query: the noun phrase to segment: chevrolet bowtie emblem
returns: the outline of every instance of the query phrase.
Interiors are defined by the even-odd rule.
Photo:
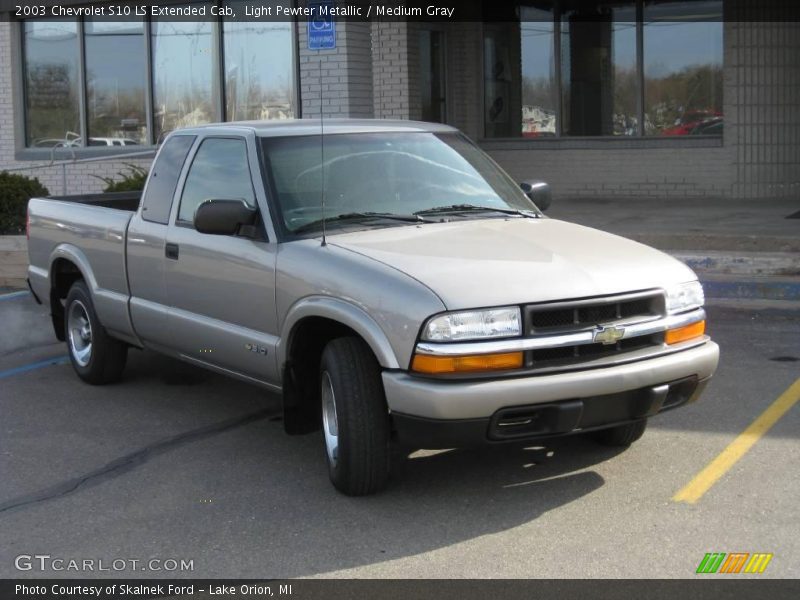
[[[611,326],[606,327],[601,327],[594,333],[594,341],[606,345],[611,345],[623,338],[625,329],[621,327]]]

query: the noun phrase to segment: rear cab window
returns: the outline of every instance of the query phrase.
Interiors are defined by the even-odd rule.
[[[176,135],[169,138],[165,143],[152,167],[142,202],[142,218],[147,221],[164,224],[168,223],[174,194],[184,161],[196,137],[192,135]]]

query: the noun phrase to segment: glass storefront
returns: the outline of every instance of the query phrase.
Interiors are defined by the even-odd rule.
[[[178,128],[197,125],[214,121],[218,119],[217,84],[219,77],[215,72],[216,56],[211,22],[192,22],[154,21],[152,25],[153,90],[154,133],[157,139],[162,133]]]
[[[228,120],[256,120],[289,118],[294,115],[293,96],[292,26],[290,22],[231,21],[224,23],[225,94]]]
[[[25,102],[26,145],[36,147],[52,147],[66,140],[74,140],[80,137],[79,78],[79,54],[77,23],[52,20],[42,20],[34,22],[25,22],[23,28]]]
[[[143,22],[114,22],[95,20],[87,20],[84,25],[84,33],[86,60],[86,91],[89,145],[96,145],[110,141],[112,145],[142,144],[146,139],[145,93],[145,47]]]
[[[80,20],[30,20],[22,22],[22,66],[24,85],[26,146],[41,148],[64,147],[151,145],[169,130],[220,120],[282,119],[296,117],[295,35],[292,22],[198,21],[172,21],[165,19],[117,21],[87,18]]]
[[[722,1],[635,0],[626,1],[527,1],[517,4],[518,22],[485,24],[484,29],[484,138],[548,137],[721,135],[723,124],[722,99]]]

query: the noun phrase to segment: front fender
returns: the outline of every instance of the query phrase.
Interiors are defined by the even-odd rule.
[[[279,370],[286,362],[288,350],[291,346],[292,341],[291,336],[296,324],[306,317],[318,317],[327,318],[338,322],[352,329],[360,335],[370,347],[382,368],[390,369],[400,369],[397,358],[387,337],[379,325],[367,312],[355,305],[344,300],[327,296],[309,296],[298,301],[290,307],[282,327],[280,339],[276,353]]]

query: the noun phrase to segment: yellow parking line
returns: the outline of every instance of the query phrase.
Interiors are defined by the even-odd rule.
[[[673,496],[672,500],[678,502],[695,503],[729,470],[740,460],[761,437],[795,404],[800,400],[800,379],[798,379],[765,410],[761,415],[685,486]]]

